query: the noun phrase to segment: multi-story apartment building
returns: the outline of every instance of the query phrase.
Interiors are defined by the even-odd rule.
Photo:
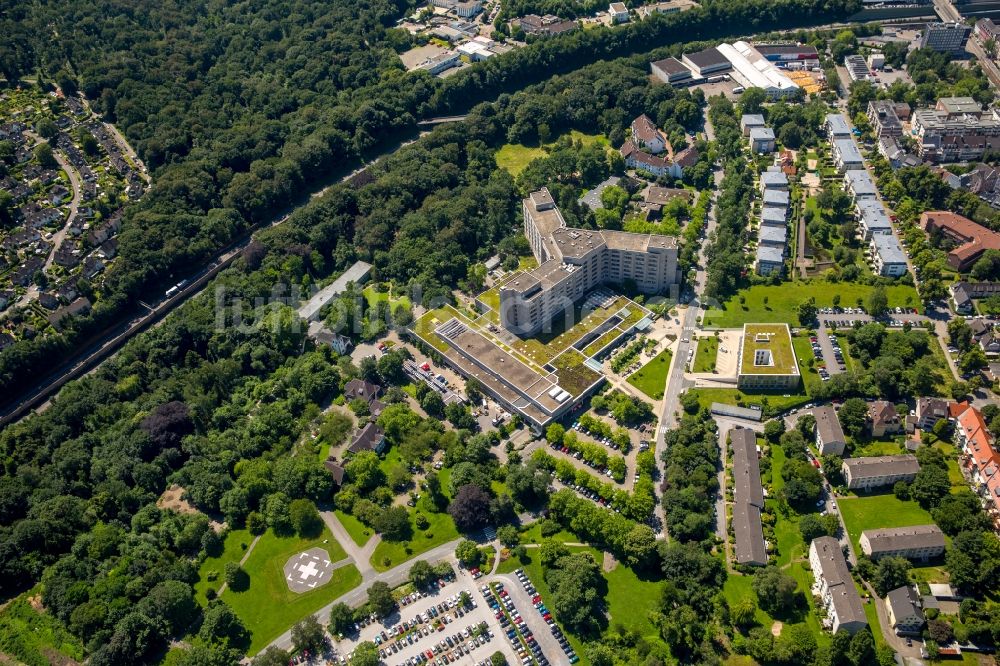
[[[874,234],[892,234],[892,227],[891,222],[883,204],[877,200],[860,200],[856,202],[855,212],[859,225],[859,234],[865,242],[869,242]]]
[[[860,151],[856,143],[853,138],[837,138],[832,141],[832,147],[831,151],[835,167],[841,173],[851,170],[864,169],[863,159]]]
[[[842,456],[845,449],[846,439],[835,409],[830,406],[822,406],[813,409],[813,414],[816,421],[816,445],[821,455],[831,455]]]
[[[663,292],[679,282],[677,262],[678,246],[676,237],[648,234],[638,234],[616,231],[598,231],[568,228],[547,188],[533,193],[523,201],[524,231],[539,266],[533,270],[519,275],[500,288],[500,319],[503,327],[519,335],[531,335],[572,306],[588,292],[600,284],[632,281],[640,291],[651,294]]]
[[[862,489],[869,490],[876,487],[891,486],[900,481],[912,482],[919,470],[919,463],[914,455],[892,455],[872,457],[850,458],[844,460],[842,470],[849,489]]]
[[[869,248],[873,272],[879,275],[889,277],[897,277],[907,273],[907,261],[905,253],[896,238],[891,234],[873,234],[869,242]]]
[[[855,202],[865,199],[876,199],[878,192],[877,188],[873,180],[867,171],[863,169],[856,169],[845,172],[844,181],[845,191],[850,194]]]
[[[1000,118],[995,110],[984,111],[979,103],[969,97],[940,98],[933,109],[918,109],[913,113],[912,124],[917,140],[919,156],[925,160],[935,162],[950,162],[980,159],[985,152],[1000,149]]]
[[[767,564],[767,552],[762,530],[761,511],[764,506],[764,499],[757,452],[756,437],[754,431],[741,428],[730,430],[730,439],[733,452],[732,466],[734,503],[732,519],[735,546],[734,550],[737,563],[758,566]]]
[[[913,560],[926,560],[943,554],[945,547],[944,533],[934,524],[870,530],[863,531],[859,541],[862,551],[869,557],[874,560],[884,557],[901,557]]]
[[[960,215],[947,211],[928,211],[921,214],[919,225],[928,234],[940,233],[956,245],[953,249],[949,250],[947,259],[950,266],[961,272],[968,271],[986,250],[1000,250],[1000,234]]]
[[[901,137],[903,133],[903,127],[898,112],[900,104],[887,100],[873,100],[868,103],[867,116],[877,137]]]
[[[861,600],[852,578],[839,542],[833,537],[825,536],[813,540],[810,546],[809,559],[814,579],[812,591],[821,601],[826,613],[824,624],[833,634],[842,629],[852,634],[867,627],[867,620]]]

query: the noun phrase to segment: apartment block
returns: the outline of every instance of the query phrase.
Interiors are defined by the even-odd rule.
[[[810,545],[809,559],[814,579],[812,591],[821,601],[827,615],[823,621],[826,628],[835,633],[842,629],[852,634],[867,627],[867,620],[860,597],[855,585],[839,542],[833,537],[825,536],[813,540]]]
[[[848,488],[869,490],[878,487],[891,486],[900,481],[911,482],[919,470],[919,464],[915,456],[906,454],[856,458],[848,458],[843,461],[842,471],[847,482]]]
[[[767,565],[767,552],[763,534],[760,514],[764,506],[764,499],[758,459],[755,432],[749,429],[738,428],[730,431],[730,439],[733,452],[733,465],[732,469],[734,501],[732,520],[735,544],[735,556],[737,563],[758,566]]]
[[[913,560],[927,560],[944,554],[945,544],[944,534],[935,524],[870,530],[863,531],[859,541],[862,551],[869,557],[874,560],[884,557],[901,557]]]
[[[822,455],[831,455],[842,456],[846,446],[846,439],[837,414],[832,406],[821,406],[812,410],[816,421],[816,445]]]
[[[995,110],[984,111],[979,103],[969,97],[940,98],[933,109],[918,109],[913,114],[912,125],[916,135],[919,155],[922,159],[933,162],[953,162],[980,159],[986,151],[1000,150],[1000,118]]]

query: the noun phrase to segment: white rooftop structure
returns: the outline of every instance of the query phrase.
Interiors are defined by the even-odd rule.
[[[332,283],[318,291],[313,297],[299,308],[298,315],[305,320],[311,320],[315,318],[324,305],[330,302],[346,290],[348,283],[353,282],[361,285],[368,277],[373,266],[363,261],[357,261]]]
[[[770,98],[776,98],[795,94],[800,88],[775,66],[746,42],[740,41],[731,44],[723,43],[716,48],[732,65],[734,78],[745,87],[756,87],[764,89]]]

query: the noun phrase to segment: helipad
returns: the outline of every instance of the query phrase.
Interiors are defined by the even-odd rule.
[[[307,592],[323,585],[330,580],[334,567],[326,550],[319,548],[313,548],[293,556],[287,560],[283,568],[284,575],[290,590],[297,593]]]

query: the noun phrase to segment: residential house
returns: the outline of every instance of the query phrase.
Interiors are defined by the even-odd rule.
[[[855,202],[865,199],[872,200],[877,199],[878,191],[874,182],[867,170],[861,169],[859,170],[850,170],[845,172],[844,181],[845,191],[850,194]]]
[[[629,21],[629,11],[623,2],[614,2],[610,3],[608,12],[613,24],[625,23]]]
[[[786,174],[776,167],[770,167],[760,174],[760,183],[762,191],[770,189],[781,190],[787,191],[789,187],[789,182]]]
[[[825,536],[812,540],[809,551],[809,559],[814,580],[812,591],[820,600],[825,611],[824,626],[834,634],[843,629],[851,635],[867,627],[867,620],[861,600],[855,585],[839,542],[833,537]]]
[[[887,401],[878,400],[868,403],[868,427],[873,437],[879,438],[900,433],[903,429],[903,425],[894,405]]]
[[[786,228],[786,209],[773,206],[764,206],[761,211],[761,226],[774,226]]]
[[[849,139],[852,135],[850,126],[844,115],[831,113],[827,115],[824,125],[826,130],[828,139],[832,141],[845,138]]]
[[[863,159],[859,149],[853,138],[839,138],[833,140],[831,149],[834,165],[840,173],[850,170],[864,169]]]
[[[842,469],[849,489],[860,489],[869,490],[880,487],[891,486],[900,481],[912,482],[919,470],[919,464],[915,456],[907,454],[844,459]]]
[[[1000,294],[1000,283],[992,282],[973,282],[959,281],[952,284],[949,288],[953,307],[959,314],[971,314],[974,310],[974,300],[979,300]]]
[[[814,408],[813,412],[816,422],[816,445],[821,455],[831,455],[842,456],[846,445],[846,439],[837,414],[832,406],[827,405]]]
[[[880,138],[887,137],[901,138],[903,129],[897,110],[897,103],[887,100],[873,100],[868,103],[867,117],[873,127],[875,135]],[[907,104],[907,111],[910,109]]]
[[[788,208],[790,204],[790,196],[787,191],[779,190],[769,189],[764,191],[762,199],[763,206],[768,207],[776,207],[784,209]]]
[[[895,589],[889,592],[884,601],[889,624],[898,635],[911,634],[919,634],[925,622],[924,614],[920,602],[920,598],[912,586],[907,585]]]
[[[784,268],[784,254],[783,250],[763,244],[758,246],[756,253],[755,269],[758,274],[764,276],[770,275],[774,273],[782,273]]]
[[[332,458],[328,458],[324,463],[324,466],[329,473],[336,487],[340,488],[343,484],[345,478],[346,472],[345,468]]]
[[[924,561],[942,555],[945,549],[945,538],[943,532],[934,524],[867,530],[863,531],[859,541],[863,553],[874,560],[884,557],[902,557],[907,559]]]
[[[373,451],[380,454],[384,451],[386,444],[384,432],[380,426],[373,422],[369,422],[356,435],[347,449],[349,453],[354,454],[364,451]]]
[[[884,206],[880,201],[871,199],[863,199],[856,202],[855,213],[858,220],[859,228],[859,235],[865,242],[870,242],[873,236],[877,234],[892,235],[892,224]]]
[[[81,316],[90,312],[91,308],[91,302],[85,297],[79,297],[68,305],[59,308],[47,317],[48,322],[57,330],[61,330],[67,319],[76,316]]]
[[[992,435],[989,430],[980,410],[965,403],[952,403],[950,407],[955,423],[955,440],[961,450],[960,461],[974,491],[979,495],[984,506],[992,517],[995,524],[1000,525],[1000,455],[995,448]]]

